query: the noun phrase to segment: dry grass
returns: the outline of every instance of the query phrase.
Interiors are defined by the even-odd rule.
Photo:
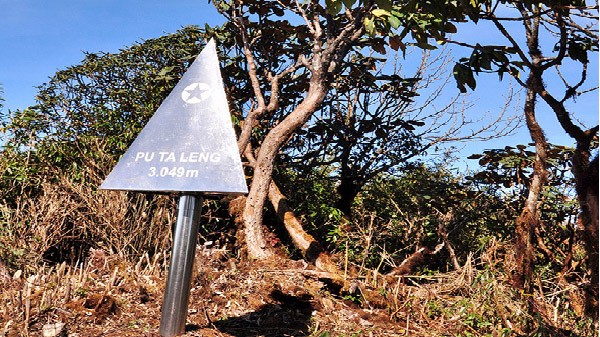
[[[1,218],[0,223],[0,249],[6,262],[25,270],[33,266],[39,266],[45,261],[57,262],[68,261],[72,264],[82,261],[91,247],[123,255],[140,256],[145,252],[156,252],[168,249],[170,242],[171,224],[175,221],[172,217],[174,205],[172,199],[167,196],[149,196],[141,194],[96,190],[94,183],[75,183],[64,177],[57,182],[42,184],[41,194],[34,198],[26,198],[16,201],[16,207],[11,209],[4,205],[0,205]]]
[[[410,275],[394,278],[383,276],[362,265],[352,266],[347,253],[338,259],[344,271],[359,270],[353,293],[340,293],[328,285],[311,266],[301,261],[282,259],[260,263],[237,259],[235,253],[225,249],[226,239],[216,246],[199,246],[192,288],[186,336],[315,336],[430,336],[485,337],[550,336],[590,337],[597,335],[597,328],[581,315],[577,286],[551,279],[539,280],[536,294],[525,295],[511,289],[505,279],[510,273],[511,257],[509,246],[493,242],[478,259],[471,258],[457,271],[432,275]],[[15,201],[16,207],[0,206],[0,337],[40,336],[43,325],[64,322],[70,336],[157,336],[170,244],[174,197],[99,191],[95,188],[104,174],[97,168],[78,182],[62,177],[56,182],[44,184],[38,196]],[[535,310],[533,316],[528,309],[532,304]]]
[[[27,276],[20,270],[16,271],[10,279],[5,279],[0,286],[2,293],[0,297],[0,328],[4,336],[39,336],[43,325],[56,322],[66,322],[70,331],[79,332],[82,337],[115,330],[113,318],[116,314],[120,317],[129,316],[140,310],[145,311],[149,309],[146,305],[140,307],[143,294],[160,292],[162,270],[156,269],[164,263],[158,254],[152,262],[145,256],[135,265],[127,265],[120,256],[107,254],[102,250],[93,250],[86,263],[78,266],[69,266],[65,263],[50,267],[41,267],[35,272]],[[158,308],[155,304],[154,312],[158,312]],[[122,308],[127,308],[125,312]]]
[[[478,266],[470,259],[460,271],[430,276],[406,276],[395,282],[381,278],[361,281],[355,295],[331,292],[325,281],[316,278],[311,266],[303,262],[283,259],[260,264],[234,259],[229,251],[219,248],[198,247],[194,272],[186,336],[437,336],[571,336],[590,337],[596,335],[593,325],[573,312],[562,293],[536,294],[532,297],[539,308],[539,315],[528,318],[526,308],[528,298],[510,289],[495,266]],[[146,254],[134,263],[123,256],[94,249],[84,262],[74,267],[64,263],[50,267],[42,267],[26,274],[18,269],[1,283],[0,308],[0,336],[39,336],[43,324],[65,322],[70,336],[157,336],[167,260],[162,253],[151,258]],[[525,334],[525,322],[532,317],[536,325],[531,330],[538,334]]]

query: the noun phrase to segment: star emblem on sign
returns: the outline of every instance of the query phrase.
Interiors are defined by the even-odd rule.
[[[181,97],[183,101],[189,104],[196,104],[201,102],[207,99],[210,95],[211,88],[207,83],[193,83],[185,87],[181,94]]]

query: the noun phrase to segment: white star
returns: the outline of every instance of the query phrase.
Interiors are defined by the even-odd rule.
[[[192,83],[185,88],[181,93],[181,97],[183,101],[189,104],[196,104],[201,102],[207,99],[211,94],[211,89],[209,85],[205,83]]]

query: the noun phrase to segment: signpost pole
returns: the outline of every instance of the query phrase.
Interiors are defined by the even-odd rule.
[[[179,200],[177,220],[175,230],[173,236],[173,243],[171,259],[169,271],[163,303],[159,332],[161,336],[166,337],[176,336],[184,333],[190,292],[192,271],[194,260],[196,244],[203,198],[197,195],[183,194]]]
[[[101,185],[100,189],[151,192],[181,192],[176,225],[173,235],[173,248],[163,303],[159,332],[162,337],[178,336],[184,333],[190,292],[191,280],[202,202],[202,197],[194,193],[208,192],[215,194],[244,194],[248,191],[230,114],[218,59],[215,41],[211,39],[160,106]]]

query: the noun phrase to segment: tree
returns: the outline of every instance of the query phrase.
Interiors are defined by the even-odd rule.
[[[460,95],[443,97],[449,78],[448,65],[452,62],[447,49],[435,52],[408,47],[409,55],[401,56],[391,50],[386,52],[387,60],[382,62],[381,69],[371,75],[369,70],[372,66],[371,56],[364,60],[359,59],[352,65],[357,67],[337,82],[320,109],[314,114],[305,127],[298,131],[284,150],[285,157],[282,161],[302,174],[310,174],[318,171],[323,172],[331,179],[337,182],[338,199],[335,205],[347,218],[351,217],[352,202],[364,186],[382,173],[401,173],[418,156],[425,154],[429,149],[446,143],[464,141],[480,141],[503,136],[512,131],[513,121],[506,114],[509,101],[491,122],[483,118],[473,121],[469,116],[469,104],[461,100]],[[403,64],[416,63],[414,71],[404,70]],[[472,129],[465,133],[468,125]]]
[[[495,192],[496,188],[495,184],[480,183],[463,177],[452,172],[447,163],[426,164],[417,162],[412,164],[410,170],[392,174],[382,174],[365,187],[368,193],[362,194],[357,206],[361,214],[358,220],[360,230],[346,234],[353,238],[344,242],[351,246],[353,251],[369,248],[373,250],[366,266],[375,269],[383,262],[394,267],[422,248],[434,251],[434,247],[442,245],[446,250],[429,263],[429,268],[446,271],[451,269],[460,270],[471,253],[476,257],[493,238],[502,240],[510,237],[509,224],[514,215],[511,202]],[[367,243],[361,237],[368,237],[365,229],[371,230],[371,236]]]
[[[572,161],[572,171],[575,178],[577,194],[580,206],[591,275],[591,282],[587,288],[587,312],[594,318],[598,314],[598,244],[597,159],[591,160],[591,152],[598,133],[598,125],[586,126],[579,124],[569,103],[580,95],[597,89],[587,89],[589,54],[598,51],[597,18],[597,6],[588,6],[582,1],[571,3],[551,2],[531,3],[527,1],[513,1],[505,3],[482,2],[478,19],[490,21],[507,43],[500,47],[495,40],[492,44],[479,43],[475,45],[459,42],[453,42],[473,49],[471,57],[462,59],[455,67],[455,75],[460,88],[465,91],[467,86],[475,90],[474,72],[496,72],[501,76],[509,73],[526,91],[524,114],[530,134],[536,148],[536,159],[532,164],[534,168],[528,191],[528,197],[517,224],[516,233],[517,271],[513,279],[514,285],[531,292],[535,249],[535,233],[540,226],[539,199],[547,180],[548,145],[544,132],[538,122],[536,103],[539,98],[549,107],[565,132],[575,140],[576,146]],[[514,22],[518,22],[523,29],[521,33],[515,31]],[[579,65],[579,73],[564,69]],[[520,71],[527,71],[526,79],[520,78]],[[551,45],[553,49],[543,48],[542,41]],[[548,83],[562,83],[562,89]]]
[[[546,163],[548,176],[547,182],[540,194],[539,209],[541,225],[535,229],[536,247],[542,254],[545,260],[544,264],[549,264],[554,271],[566,278],[570,278],[575,275],[572,264],[572,257],[578,230],[576,221],[578,205],[574,190],[575,182],[570,172],[570,165],[574,152],[574,148],[549,144]],[[502,194],[515,209],[522,209],[528,197],[534,168],[533,164],[536,159],[535,149],[525,145],[518,145],[514,147],[510,146],[500,149],[486,150],[483,154],[471,155],[469,159],[478,159],[483,169],[472,176],[473,181],[489,185],[498,185]]]
[[[416,2],[396,4],[366,1],[353,2],[327,1],[327,8],[323,8],[317,0],[301,3],[290,1],[255,1],[235,2],[219,1],[214,3],[227,19],[227,28],[234,35],[247,64],[247,70],[253,94],[246,102],[247,111],[238,114],[243,116],[238,144],[242,153],[253,163],[252,184],[244,207],[242,216],[249,257],[255,259],[263,259],[274,255],[269,248],[262,229],[263,210],[272,180],[275,159],[284,145],[322,106],[331,90],[358,64],[353,60],[358,54],[363,61],[371,50],[384,52],[387,45],[395,49],[402,49],[406,47],[402,39],[409,35],[420,48],[432,48],[427,42],[430,36],[440,37],[456,29],[449,20],[460,20],[465,16],[464,11],[455,4],[427,4],[423,6]],[[371,58],[375,70],[380,60]]]
[[[422,152],[420,135],[415,132],[417,126],[425,125],[422,121],[411,119],[410,113],[417,109],[411,106],[413,97],[417,95],[419,76],[404,79],[397,70],[391,76],[380,71],[374,74],[369,71],[375,61],[373,56],[362,57],[356,54],[351,65],[353,69],[342,73],[320,108],[308,122],[306,126],[297,132],[284,152],[289,157],[282,160],[302,174],[308,174],[316,168],[323,167],[336,168],[327,171],[327,175],[339,182],[337,207],[349,218],[353,200],[367,182],[377,175],[403,163]]]

